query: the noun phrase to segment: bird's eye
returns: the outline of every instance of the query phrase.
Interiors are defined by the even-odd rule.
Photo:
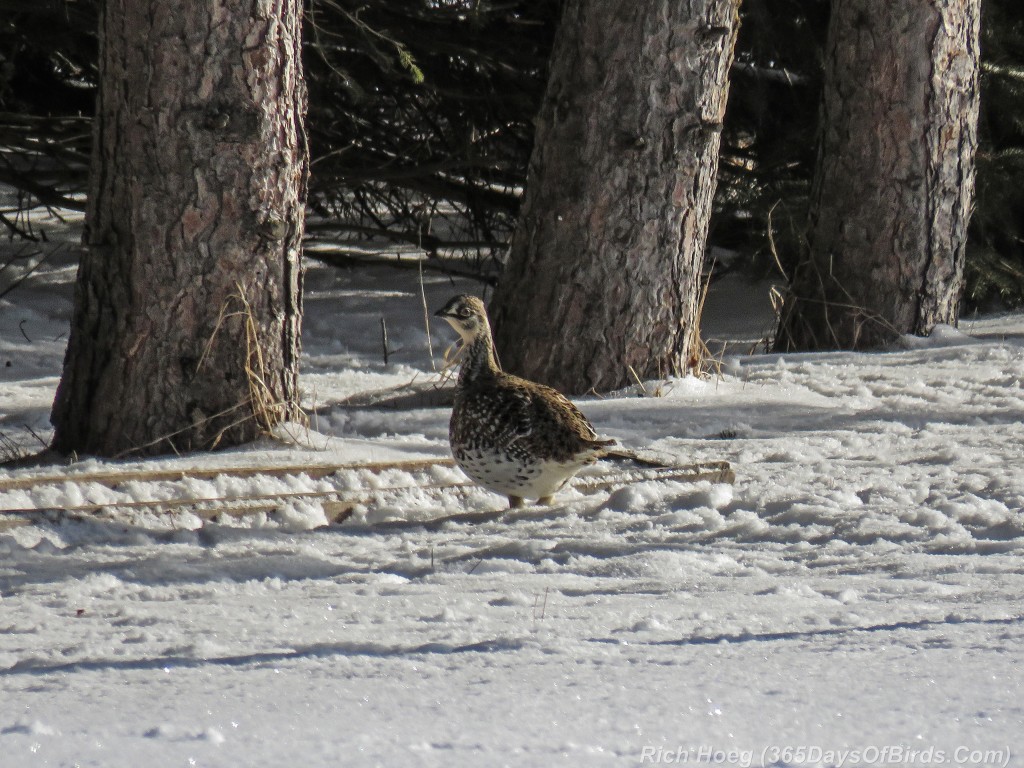
[[[461,307],[458,311],[458,315],[463,318],[468,318],[471,314],[471,310],[467,307]]]

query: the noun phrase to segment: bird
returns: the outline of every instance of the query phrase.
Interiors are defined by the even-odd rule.
[[[449,425],[449,441],[455,462],[467,476],[486,489],[507,496],[509,508],[523,507],[527,498],[548,506],[553,496],[584,466],[602,457],[616,441],[599,437],[590,422],[572,402],[555,389],[505,372],[500,367],[484,302],[475,296],[456,295],[434,314],[447,321],[461,337],[461,346],[456,358],[460,365],[454,404]]]

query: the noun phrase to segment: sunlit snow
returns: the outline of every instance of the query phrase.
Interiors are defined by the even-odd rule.
[[[1024,765],[1024,314],[972,319],[878,354],[767,355],[758,343],[771,324],[765,289],[733,277],[714,287],[704,325],[708,336],[730,342],[720,376],[646,383],[652,398],[631,391],[579,402],[599,431],[628,446],[689,463],[727,459],[737,474],[733,485],[646,479],[593,492],[565,490],[553,508],[426,527],[416,521],[502,509],[502,498],[470,487],[451,466],[247,476],[178,470],[396,462],[447,458],[447,409],[425,400],[400,407],[347,405],[345,398],[438,378],[429,358],[417,274],[385,268],[337,270],[309,263],[302,386],[314,420],[282,441],[208,455],[114,464],[87,459],[67,467],[0,471],[0,505],[35,523],[0,527],[0,766],[317,766],[886,765]],[[73,271],[60,255],[0,302],[0,428],[6,450],[34,450],[49,433],[48,416],[66,342]],[[428,272],[425,286],[430,307],[476,286]],[[100,472],[142,470],[166,475],[114,484],[84,480]],[[445,327],[430,328],[437,365],[453,334]],[[144,504],[186,496],[211,504],[155,509]],[[265,509],[218,514],[210,508],[239,508],[249,497],[266,497]],[[332,499],[367,498],[336,522]],[[385,316],[392,349],[384,365],[378,327]],[[97,511],[67,517],[52,510],[88,506]],[[58,473],[61,481],[35,486],[25,479]]]

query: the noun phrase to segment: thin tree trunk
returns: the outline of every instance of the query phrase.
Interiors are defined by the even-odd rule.
[[[783,310],[776,345],[779,350],[869,348],[889,343],[901,334],[927,335],[937,323],[955,324],[959,313],[968,225],[974,189],[974,159],[977,143],[979,26],[980,0],[834,0],[828,40],[818,163],[812,192],[807,253],[795,272]]]
[[[738,26],[738,0],[639,0],[635,2],[591,2],[568,0],[555,42],[548,86],[540,112],[525,198],[509,258],[491,306],[500,358],[506,369],[572,393],[618,388],[634,378],[683,374],[693,366],[698,334],[701,270],[716,175],[719,142],[727,96],[729,70]]]
[[[301,300],[300,254],[307,160],[302,122],[306,105],[300,60],[301,4],[296,0],[242,0],[234,4],[196,0],[107,0],[100,20],[101,76],[84,244],[64,372],[53,408],[55,450],[110,455],[206,449],[248,441],[283,419],[296,416]]]

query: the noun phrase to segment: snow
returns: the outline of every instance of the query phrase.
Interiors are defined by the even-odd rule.
[[[431,326],[432,366],[417,273],[385,267],[338,271],[309,263],[302,377],[313,425],[244,449],[146,462],[80,461],[69,466],[0,471],[0,508],[22,510],[32,524],[0,526],[0,762],[4,766],[232,766],[873,765],[1024,765],[1024,314],[975,318],[877,354],[763,355],[761,338],[770,325],[767,290],[732,277],[713,287],[703,328],[724,349],[721,377],[646,382],[647,398],[630,391],[579,402],[601,433],[629,447],[689,462],[728,460],[736,471],[735,485],[648,479],[597,490],[566,489],[556,505],[422,527],[415,522],[502,508],[501,498],[470,486],[449,466],[315,472],[315,467],[445,458],[448,410],[430,400],[450,330]],[[48,416],[66,341],[74,269],[64,251],[0,303],[0,449],[33,450],[48,434]],[[409,407],[350,405],[348,398],[414,382],[427,388]],[[431,309],[473,284],[428,273],[423,283]],[[101,483],[98,473],[163,472],[156,478]],[[345,494],[362,500],[338,523],[331,503]],[[232,473],[273,464],[307,469],[283,475]],[[165,508],[143,505],[186,495],[208,503]],[[386,318],[392,352],[382,362],[380,317]],[[45,219],[54,243],[77,235]],[[96,511],[61,517],[53,510],[88,505]]]

